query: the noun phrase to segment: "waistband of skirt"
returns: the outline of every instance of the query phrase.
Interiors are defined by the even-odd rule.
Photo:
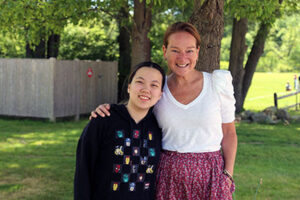
[[[216,151],[212,152],[208,152],[194,153],[189,153],[191,152],[185,153],[181,153],[176,151],[162,150],[162,153],[168,156],[176,156],[182,158],[195,158],[202,159],[200,158],[204,159],[217,157],[222,156],[222,154],[221,150]]]

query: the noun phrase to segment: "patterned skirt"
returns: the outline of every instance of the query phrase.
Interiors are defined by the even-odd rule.
[[[161,154],[161,158],[157,174],[157,183],[156,199],[159,200],[231,200],[235,188],[234,183],[231,183],[227,176],[223,174],[224,166],[224,160],[220,151],[203,153],[180,153],[169,151],[165,151]]]

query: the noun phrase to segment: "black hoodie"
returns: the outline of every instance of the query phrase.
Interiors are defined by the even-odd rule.
[[[145,117],[137,124],[131,117],[127,109],[124,105],[111,105],[110,112],[112,116],[103,118],[99,117],[91,120],[84,130],[78,142],[76,160],[76,169],[74,183],[74,200],[80,200],[98,199],[105,200],[150,200],[155,198],[155,177],[161,149],[161,131],[153,114],[151,108]]]

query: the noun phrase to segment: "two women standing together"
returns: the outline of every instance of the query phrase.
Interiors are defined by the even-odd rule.
[[[237,145],[237,139],[234,122],[235,102],[233,94],[232,77],[228,71],[216,70],[212,73],[200,72],[195,69],[200,46],[200,37],[195,27],[189,23],[177,22],[169,27],[164,36],[163,49],[164,57],[171,72],[163,81],[161,85],[165,82],[160,100],[154,105],[153,112],[162,131],[162,149],[159,164],[155,163],[152,169],[156,174],[155,197],[160,200],[183,199],[191,200],[198,199],[232,199],[232,192],[234,191],[233,174]],[[152,92],[151,87],[142,87],[137,95],[137,106],[152,100]],[[114,109],[108,105],[102,105],[95,110],[105,119],[104,115],[109,115],[109,109]],[[132,196],[134,191],[127,190],[120,199],[139,199]],[[147,139],[147,128],[140,133]],[[129,104],[134,95],[129,91]],[[142,191],[144,189],[141,183],[136,189]],[[101,192],[103,194],[110,189],[103,187]],[[75,181],[75,194],[76,186],[81,187],[81,183]],[[77,165],[75,179],[81,167]],[[120,187],[126,188],[128,184],[123,184],[121,180]],[[147,108],[148,114],[152,115],[152,109]],[[141,109],[135,109],[136,114],[140,113]],[[77,154],[77,160],[80,159],[80,150]],[[92,193],[89,199],[95,199]],[[111,191],[112,195],[118,191]],[[101,159],[101,154],[96,155]],[[114,168],[110,163],[109,168]],[[107,195],[105,199],[111,199]],[[129,114],[132,115],[128,107]]]

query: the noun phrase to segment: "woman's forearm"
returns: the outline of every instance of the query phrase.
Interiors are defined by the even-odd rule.
[[[234,166],[237,148],[237,137],[234,122],[230,123],[224,124],[222,124],[223,134],[223,139],[221,144],[225,162],[225,168],[232,176],[234,171]]]

